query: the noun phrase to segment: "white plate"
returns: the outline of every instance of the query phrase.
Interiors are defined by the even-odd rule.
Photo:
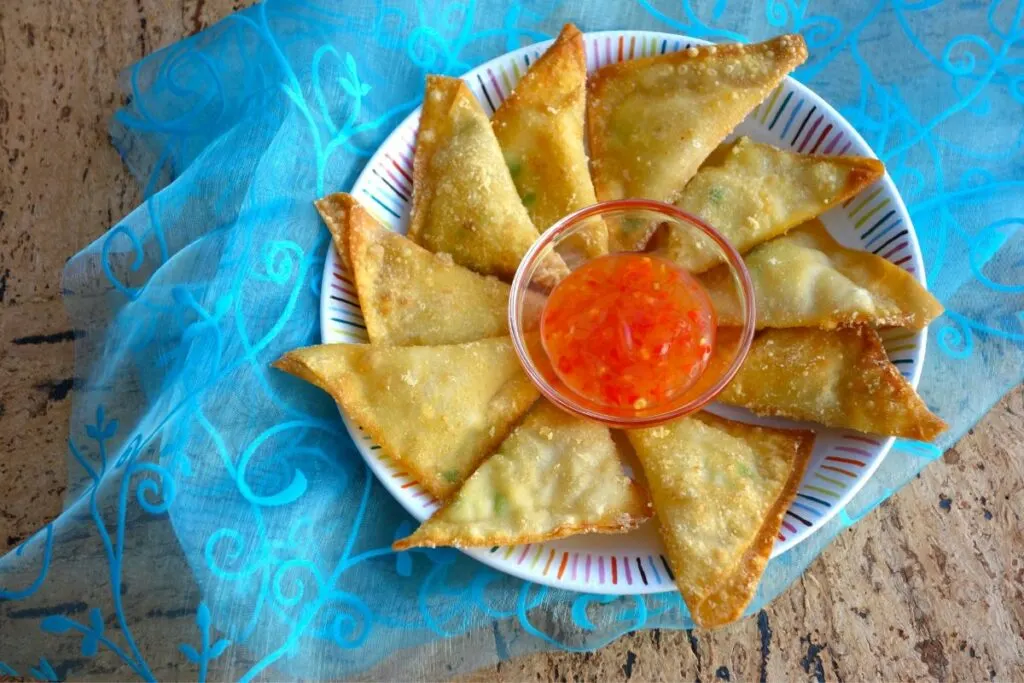
[[[560,588],[598,593],[633,594],[675,590],[670,571],[652,524],[625,535],[589,535],[540,544],[465,551],[472,557],[514,576]],[[787,514],[772,553],[775,557],[801,542],[843,508],[878,467],[895,440],[818,427],[814,452],[797,497]],[[875,155],[861,137],[829,104],[789,77],[734,132],[802,153]],[[877,253],[912,273],[924,285],[921,251],[907,211],[889,175],[850,200],[820,217],[829,231],[844,246]],[[397,127],[367,164],[350,192],[387,227],[401,233],[407,232],[412,186],[412,157],[420,113],[418,108]],[[324,269],[321,305],[321,331],[323,343],[367,341],[354,286],[331,249]],[[588,73],[611,62],[678,50],[706,42],[677,35],[643,31],[612,31],[584,34]],[[437,509],[437,503],[394,463],[343,413],[343,419],[365,460],[388,491],[416,518],[423,521]],[[550,41],[516,50],[477,67],[462,77],[490,114],[498,106],[533,61],[550,45]],[[882,334],[889,356],[916,389],[924,361],[926,333],[895,332]],[[794,426],[792,421],[758,418],[740,409],[716,406],[713,410],[726,416],[764,424]]]

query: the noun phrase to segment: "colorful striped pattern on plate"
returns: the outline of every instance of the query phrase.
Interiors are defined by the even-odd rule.
[[[600,593],[647,593],[674,590],[674,579],[651,524],[622,536],[590,535],[553,542],[467,551],[471,556],[509,574],[555,587]],[[894,439],[819,428],[814,454],[796,499],[786,515],[772,555],[777,555],[796,545],[838,513],[874,472],[891,447]],[[873,154],[864,141],[834,109],[795,80],[787,79],[756,108],[734,133],[800,152],[826,155]],[[906,209],[889,176],[821,218],[832,235],[845,246],[874,252],[924,281],[919,247]],[[370,160],[351,191],[384,225],[403,234],[407,229],[412,193],[412,161],[419,116],[419,109],[400,124]],[[323,278],[321,309],[321,329],[323,342],[366,342],[366,334],[353,282],[333,253],[328,256]],[[588,72],[612,62],[681,50],[703,42],[669,34],[620,30],[584,35]],[[547,43],[522,48],[480,66],[463,77],[490,114],[501,104],[529,66],[547,48]],[[439,504],[386,456],[343,415],[362,455],[385,487],[417,519],[426,519]],[[923,363],[926,334],[894,330],[881,333],[887,352],[902,373],[916,387]],[[755,418],[741,410],[722,407],[714,410],[728,416],[768,424],[787,424],[783,421]]]

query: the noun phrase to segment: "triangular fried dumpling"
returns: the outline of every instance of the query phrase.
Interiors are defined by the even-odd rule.
[[[582,33],[573,25],[567,24],[554,43],[529,69],[506,100],[497,109],[491,122],[517,190],[536,228],[542,232],[568,214],[596,203],[583,140],[586,91],[586,66]],[[588,257],[607,253],[607,230],[603,222],[593,220],[586,229],[570,236],[560,245],[560,249],[570,249]]]
[[[314,205],[329,231],[335,251],[339,260],[347,269],[351,269],[348,240],[349,233],[348,226],[350,221],[357,220],[350,215],[357,206],[362,214],[366,213],[358,203],[348,193],[334,193],[315,201]],[[371,216],[367,220],[373,220]]]
[[[371,342],[401,346],[453,344],[508,334],[507,315],[510,286],[492,277],[480,275],[453,263],[447,255],[431,253],[403,236],[383,227],[350,194],[338,193],[320,200],[317,204],[332,234],[336,246],[345,245],[354,276],[362,313]],[[540,294],[529,292],[528,304],[539,308],[542,301]]]
[[[539,395],[522,370],[508,336],[457,345],[401,347],[355,344],[331,344],[298,349],[287,353],[273,365],[326,390],[363,429],[381,446],[384,453],[408,471],[430,494],[442,499],[454,492],[487,454],[491,453]]]
[[[414,185],[409,237],[433,252],[450,254],[455,262],[480,273],[512,279],[521,259],[539,235],[519,197],[486,114],[465,83],[459,79],[431,75],[428,80],[414,156]],[[549,281],[553,283],[557,276],[553,271]]]
[[[692,47],[678,52],[611,64],[597,71],[590,79],[590,95],[587,105],[587,130],[595,189],[598,199],[643,198],[674,202],[707,156],[808,54],[805,43],[800,35],[784,35],[762,43],[750,45],[733,44]],[[610,236],[612,246],[635,248],[643,244],[646,234],[617,235],[614,230]]]
[[[875,327],[896,326],[917,330],[922,328],[944,311],[940,303],[908,272],[875,254],[844,248],[833,239],[819,221],[813,220],[783,236],[773,239],[753,249],[744,258],[754,287],[757,328],[819,327],[825,329],[864,323]],[[743,315],[729,269],[724,264],[704,274],[701,280],[713,303],[720,325],[741,325]]]
[[[620,455],[608,429],[600,424],[571,416],[542,399],[490,458],[484,461],[450,500],[410,536],[394,543],[396,551],[418,546],[486,547],[539,542],[582,533],[621,533],[632,529],[651,516],[650,504],[644,490],[626,476]]]
[[[740,253],[781,234],[843,202],[883,176],[885,167],[876,158],[804,155],[782,150],[744,137],[716,153],[712,162],[700,169],[676,203],[681,209],[704,220],[726,237]],[[676,226],[667,226],[658,233],[652,245],[658,253],[695,272],[701,272],[721,262],[720,252],[694,231]]]
[[[723,625],[738,619],[752,598],[769,557],[784,514],[794,498],[814,445],[813,432],[768,428],[726,420],[705,412],[659,426],[627,433],[645,473],[659,523],[659,530],[679,589],[696,624],[709,628]]]
[[[859,326],[829,331],[809,328],[767,329],[756,336],[745,361],[733,379],[715,399],[724,403],[746,408],[757,414],[817,422],[829,427],[854,429],[861,432],[929,441],[946,429],[946,424],[931,412],[907,381],[889,360],[877,332],[868,327]],[[720,328],[717,343],[730,343],[729,328]]]

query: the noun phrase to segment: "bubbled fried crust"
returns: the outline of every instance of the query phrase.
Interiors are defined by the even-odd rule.
[[[520,106],[552,106],[556,108],[578,104],[582,106],[586,73],[585,57],[583,51],[583,35],[573,24],[566,24],[555,41],[538,60],[534,62],[495,112],[492,122],[497,129],[505,124],[510,113]]]
[[[431,528],[420,527],[408,537],[395,541],[392,546],[393,550],[400,551],[415,547],[448,547],[465,548],[522,545],[550,541],[577,535],[594,533],[605,534],[623,534],[637,528],[654,515],[649,503],[643,501],[647,496],[640,487],[634,484],[638,503],[630,513],[619,513],[604,519],[596,519],[587,524],[561,525],[543,533],[531,534],[494,534],[482,539],[468,539],[447,530],[439,532]]]
[[[757,414],[817,422],[829,427],[851,429],[866,433],[930,441],[948,428],[942,419],[932,413],[887,356],[879,334],[870,327],[858,326],[837,330],[802,328],[765,330],[756,337],[742,367],[718,398],[722,402],[747,408]]]
[[[645,473],[659,522],[659,531],[678,587],[696,623],[710,628],[737,620],[753,596],[779,530],[784,513],[793,498],[813,449],[814,435],[810,431],[781,429],[736,422],[708,413],[699,413],[657,426],[626,432]]]
[[[869,252],[845,248],[833,239],[819,220],[812,220],[785,235],[758,246],[744,256],[754,286],[757,329],[771,328],[814,327],[829,329],[865,324],[876,328],[893,327],[920,330],[943,311],[941,304],[908,272],[879,256]],[[726,266],[720,266],[699,276],[709,294],[722,325],[738,325],[742,324],[742,311],[731,275]]]
[[[677,52],[607,65],[590,76],[587,108],[587,135],[591,153],[591,168],[598,200],[606,200],[627,197],[640,197],[673,202],[705,158],[787,74],[807,58],[807,49],[802,37],[794,34],[781,36],[755,45],[732,44],[696,46]],[[632,139],[623,149],[610,128],[612,117],[617,107],[641,87],[646,72],[676,68],[697,97],[705,99],[720,88],[722,97],[713,99],[715,109],[693,118],[691,126],[679,138],[659,141],[654,151],[672,161],[660,165],[672,168],[672,173],[650,186],[643,183],[642,172],[645,167],[659,175],[664,175],[639,145]],[[631,135],[648,135],[655,125],[640,131],[631,131]],[[665,130],[676,130],[673,121],[664,121]]]
[[[488,118],[467,85],[460,79],[432,75],[427,77],[427,87],[417,135],[413,169],[413,201],[410,218],[409,238],[433,252],[449,254],[456,263],[482,274],[512,280],[522,258],[539,236],[517,192]],[[546,285],[554,285],[568,271],[558,255],[550,255],[538,269],[536,279]]]
[[[675,66],[682,64],[705,62],[724,57],[737,56],[750,62],[751,67],[760,68],[763,53],[771,53],[780,64],[779,69],[786,69],[786,73],[807,59],[808,54],[805,41],[800,34],[785,34],[760,43],[750,44],[730,43],[693,46],[687,49],[644,58],[621,61],[609,64],[597,70],[591,77],[591,90],[598,94],[608,81],[616,77],[640,71],[653,64],[665,63]]]
[[[623,533],[636,527],[652,515],[647,493],[624,473],[623,454],[607,427],[565,413],[543,398],[531,409],[522,422],[480,466],[451,498],[409,537],[395,543],[396,550],[419,546],[487,547],[539,542],[582,533]]]
[[[349,224],[349,249],[361,308],[371,342],[406,346],[451,344],[507,335],[507,311],[510,287],[493,277],[480,275],[456,264],[446,255],[432,253],[403,236],[386,229],[363,212],[362,216],[354,215]]]
[[[837,157],[805,155],[741,137],[734,142],[720,146],[686,186],[676,201],[678,207],[715,227],[742,254],[767,241],[781,235],[852,197],[884,174],[884,169],[878,160],[865,157]],[[724,254],[707,240],[700,240],[691,230],[666,224],[655,236],[650,245],[660,254],[694,272],[702,272],[724,261]]]
[[[358,206],[357,202],[347,193],[338,192],[324,197],[313,202],[330,233],[335,251],[341,263],[347,268],[351,268],[351,262],[349,258],[348,233],[347,227],[351,211]]]
[[[586,64],[582,34],[571,24],[567,24],[553,44],[530,67],[492,117],[492,127],[499,141],[517,190],[536,228],[542,233],[565,216],[596,202],[584,144],[584,121],[586,90]],[[559,253],[597,256],[607,252],[607,231],[602,221],[591,221],[589,225],[566,237],[559,245]]]
[[[426,490],[440,501],[452,494],[486,456],[491,453],[538,397],[538,392],[520,368],[509,338],[502,337],[455,345],[403,347],[361,344],[330,344],[294,349],[272,365],[326,390],[343,409],[381,448],[383,453],[407,471]]]
[[[775,430],[781,433],[785,431],[795,436],[795,451],[792,464],[792,470],[781,493],[766,516],[754,542],[744,555],[732,576],[718,591],[697,604],[690,607],[695,623],[705,628],[716,628],[738,620],[754,596],[776,540],[779,534],[784,516],[794,500],[813,452],[815,437],[812,431],[800,430]]]

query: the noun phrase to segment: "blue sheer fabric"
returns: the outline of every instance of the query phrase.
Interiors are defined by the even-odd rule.
[[[0,560],[0,673],[48,680],[85,675],[156,677],[288,677],[447,675],[543,648],[594,649],[633,629],[692,626],[679,596],[609,597],[562,592],[508,578],[449,549],[391,553],[390,542],[412,530],[412,521],[369,474],[326,396],[267,367],[282,351],[318,341],[318,287],[328,239],[310,202],[327,192],[348,188],[372,151],[421,98],[425,73],[459,74],[480,62],[527,43],[551,37],[570,19],[586,30],[639,27],[715,40],[753,40],[794,30],[805,35],[812,57],[795,75],[835,105],[886,162],[908,205],[924,250],[929,282],[949,312],[932,326],[921,394],[952,426],[937,447],[900,441],[871,481],[838,517],[800,546],[769,564],[751,612],[759,610],[792,582],[840,530],[861,518],[961,436],[1003,393],[1021,380],[1024,367],[1024,152],[1024,7],[1012,2],[726,0],[612,3],[469,0],[460,3],[353,0],[320,6],[274,0],[235,15],[132,66],[122,76],[129,103],[111,121],[112,140],[145,189],[145,202],[68,263],[63,277],[67,306],[76,327],[88,333],[77,342],[77,387],[68,445],[71,484],[64,514]]]

